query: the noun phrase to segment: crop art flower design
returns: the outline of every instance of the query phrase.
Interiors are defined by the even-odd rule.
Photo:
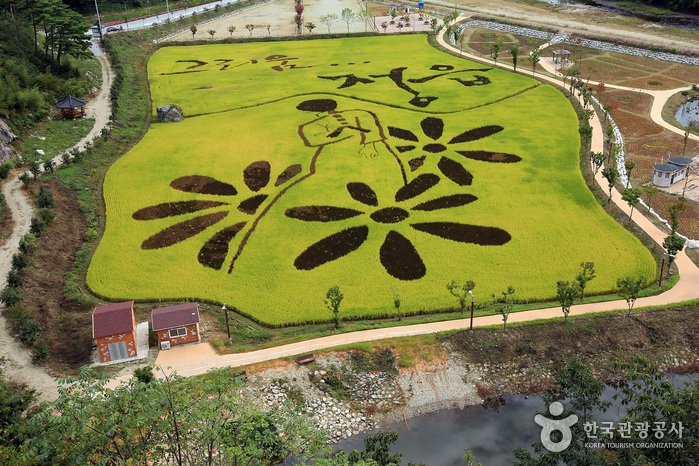
[[[361,205],[362,210],[324,205],[313,205],[290,208],[284,213],[288,217],[307,222],[337,222],[361,216],[368,217],[365,225],[350,227],[326,237],[311,245],[295,259],[294,266],[300,270],[312,270],[326,263],[337,260],[360,248],[368,238],[373,223],[395,225],[386,235],[379,251],[379,261],[388,274],[400,280],[418,280],[426,274],[426,267],[420,255],[412,243],[401,231],[412,229],[452,241],[482,245],[501,245],[507,243],[511,238],[508,232],[499,228],[451,222],[432,222],[410,223],[411,211],[438,211],[463,206],[478,199],[470,194],[455,194],[436,198],[422,202],[410,202],[438,184],[440,177],[434,174],[422,174],[396,191],[394,199],[389,202],[380,203],[376,192],[367,184],[360,182],[347,183],[346,189],[352,199]]]
[[[243,200],[235,202],[240,192],[232,185],[208,176],[193,175],[177,178],[170,183],[170,187],[183,192],[204,195],[208,199],[215,195],[226,200],[191,200],[166,203],[146,207],[135,212],[131,217],[139,222],[173,217],[175,218],[194,213],[201,214],[167,227],[142,242],[141,248],[145,250],[159,249],[172,246],[195,236],[228,218],[230,214],[241,216],[240,221],[234,221],[218,231],[208,239],[198,253],[198,260],[200,264],[217,270],[221,268],[228,254],[230,243],[236,236],[258,212],[270,195],[266,193],[271,177],[271,165],[266,161],[256,161],[247,166],[243,171],[243,180],[247,192]],[[282,186],[301,172],[301,165],[297,164],[288,167],[277,177],[274,186]]]
[[[522,160],[519,156],[512,154],[480,150],[461,150],[461,144],[476,141],[503,131],[504,127],[496,125],[489,125],[467,130],[453,137],[447,141],[443,140],[444,130],[444,120],[434,117],[426,117],[420,123],[422,131],[427,140],[425,140],[409,130],[391,126],[388,127],[389,135],[409,144],[396,145],[396,150],[400,153],[408,153],[416,150],[423,153],[407,161],[412,171],[419,169],[430,154],[441,155],[437,165],[442,174],[460,186],[472,185],[473,176],[461,163],[454,160],[449,152],[454,152],[468,159],[493,163],[515,163]]]

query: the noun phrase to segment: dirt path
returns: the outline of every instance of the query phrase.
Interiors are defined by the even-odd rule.
[[[56,379],[47,374],[43,368],[33,365],[31,353],[12,336],[4,314],[6,308],[0,303],[0,358],[3,370],[9,378],[37,390],[39,402],[54,400],[58,395]],[[0,247],[0,289],[5,288],[7,275],[11,268],[12,256],[18,251],[20,239],[29,231],[30,223],[34,210],[24,194],[23,185],[18,178],[19,173],[16,173],[3,184],[3,192],[14,222],[14,228],[10,236]],[[113,72],[108,59],[94,41],[91,49],[102,66],[102,87],[97,97],[86,106],[87,116],[96,120],[90,132],[72,148],[82,149],[101,134],[102,129],[107,126],[111,112],[110,90],[113,80]],[[57,167],[62,163],[60,154],[53,159]]]

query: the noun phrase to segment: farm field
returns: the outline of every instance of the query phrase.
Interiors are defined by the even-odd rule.
[[[627,275],[654,278],[655,264],[647,249],[602,211],[579,174],[577,118],[568,101],[555,89],[532,79],[443,54],[429,47],[424,35],[161,48],[151,59],[149,69],[153,105],[178,104],[187,118],[181,123],[153,124],[143,140],[109,169],[104,186],[107,214],[106,230],[90,265],[87,280],[93,292],[110,299],[166,300],[191,299],[224,302],[263,323],[275,326],[331,320],[323,301],[330,286],[339,285],[345,297],[340,313],[344,319],[393,315],[393,296],[400,296],[403,313],[413,313],[455,307],[445,285],[452,280],[474,280],[478,299],[486,300],[513,285],[518,300],[543,300],[554,296],[556,280],[573,280],[581,261],[594,261],[599,275],[586,290],[594,294],[613,289],[617,278]]]

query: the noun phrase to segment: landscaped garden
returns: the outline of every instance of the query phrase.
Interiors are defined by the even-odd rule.
[[[453,280],[474,280],[477,297],[485,302],[511,285],[522,302],[553,298],[558,280],[572,280],[583,261],[594,261],[598,274],[585,291],[596,294],[612,290],[620,276],[643,276],[649,283],[656,273],[653,259],[641,243],[605,214],[588,189],[578,167],[578,122],[575,112],[560,92],[535,80],[440,53],[428,45],[423,35],[161,48],[151,59],[149,69],[153,105],[179,104],[187,118],[179,123],[153,124],[143,140],[109,169],[104,186],[107,214],[106,230],[89,268],[87,280],[93,292],[111,299],[193,299],[224,302],[261,322],[276,326],[332,319],[323,301],[328,288],[338,284],[344,296],[342,318],[374,317],[394,314],[394,297],[400,296],[403,313],[430,312],[456,305],[445,285]]]

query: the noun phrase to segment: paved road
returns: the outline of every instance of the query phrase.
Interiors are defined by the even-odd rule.
[[[106,29],[119,28],[124,31],[141,29],[153,27],[168,21],[176,21],[190,17],[195,13],[198,14],[215,9],[217,5],[222,7],[231,4],[239,2],[241,0],[222,0],[192,7],[187,7],[163,12],[143,18],[133,19],[123,22],[112,22],[103,24],[103,34],[111,33]]]

